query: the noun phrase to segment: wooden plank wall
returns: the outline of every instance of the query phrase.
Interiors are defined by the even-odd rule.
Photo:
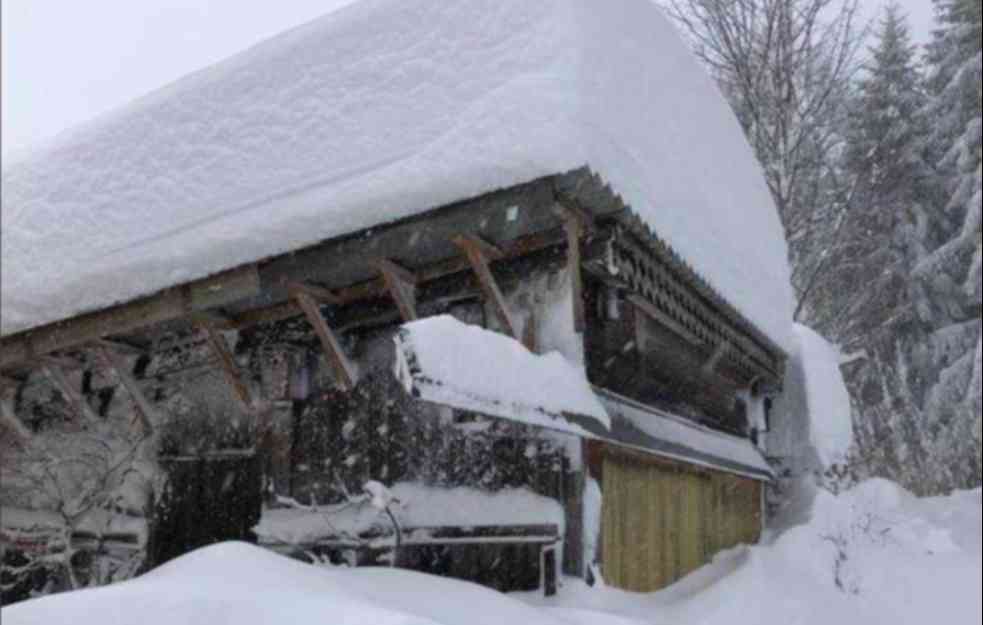
[[[632,592],[653,592],[666,587],[711,561],[718,552],[744,544],[754,544],[759,540],[761,529],[761,483],[720,473],[690,471],[680,466],[608,454],[604,459],[603,480],[603,572],[606,583]]]

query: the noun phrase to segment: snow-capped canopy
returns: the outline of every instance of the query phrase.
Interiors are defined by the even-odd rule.
[[[591,388],[583,367],[572,363],[557,351],[538,356],[512,338],[490,330],[463,323],[447,314],[404,324],[396,337],[396,375],[408,392],[423,401],[583,436],[604,432],[610,428],[610,418]]]
[[[415,214],[456,200],[589,165],[726,298],[782,347],[791,335],[791,295],[783,231],[757,163],[724,99],[651,0],[604,2],[592,0],[363,0],[190,76],[72,132],[4,169],[2,211],[2,333],[7,334],[121,302],[262,258]]]

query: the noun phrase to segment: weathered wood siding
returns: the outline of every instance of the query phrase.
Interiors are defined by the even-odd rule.
[[[698,472],[668,463],[648,461],[640,457],[607,453],[603,465],[602,569],[606,583],[625,590],[637,592],[652,592],[666,587],[707,563],[719,552],[743,544],[753,544],[759,540],[761,529],[761,483],[721,473]]]

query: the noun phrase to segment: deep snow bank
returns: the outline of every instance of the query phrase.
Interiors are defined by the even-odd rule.
[[[135,580],[98,589],[56,595],[3,608],[3,625],[240,625],[500,625],[508,623],[527,625],[571,625],[571,620],[532,608],[518,601],[480,586],[394,569],[326,569],[300,563],[243,543],[226,543],[195,551]],[[597,625],[623,625],[623,621],[596,614],[587,622]]]
[[[983,516],[980,490],[940,498],[919,500],[892,483],[875,479],[839,496],[802,485],[784,515],[784,523],[799,523],[778,531],[761,546],[731,551],[668,590],[649,596],[627,594],[608,589],[567,588],[553,606],[602,610],[659,625],[867,625],[874,623],[976,625],[981,622]],[[532,604],[543,604],[540,598],[527,597]]]
[[[1,333],[6,334],[149,293],[228,268],[409,215],[459,199],[587,165],[599,173],[718,290],[781,346],[791,335],[791,291],[783,231],[758,164],[725,100],[652,1],[540,0],[363,0],[186,78],[75,131],[2,171]]]

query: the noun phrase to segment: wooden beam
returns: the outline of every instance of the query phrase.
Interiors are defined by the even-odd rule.
[[[32,441],[34,435],[20,419],[16,415],[12,402],[6,398],[0,397],[0,424],[18,440],[23,446]]]
[[[719,344],[705,364],[703,365],[702,370],[705,374],[713,373],[717,368],[725,355],[730,348],[730,344],[726,341]]]
[[[586,314],[584,302],[584,293],[583,286],[581,238],[584,233],[585,224],[581,219],[575,216],[568,216],[564,221],[564,228],[567,240],[567,270],[571,281],[574,327],[576,332],[583,333],[586,328]]]
[[[341,303],[341,299],[335,292],[323,287],[306,283],[295,283],[288,284],[288,291],[291,297],[296,299],[298,295],[303,295],[319,303],[329,305],[337,305]]]
[[[81,420],[93,423],[98,422],[99,418],[88,404],[79,390],[73,387],[59,362],[49,360],[45,360],[42,370],[54,386],[64,397],[67,402]]]
[[[338,338],[328,325],[325,320],[316,301],[306,293],[300,292],[293,295],[319,339],[335,375],[335,379],[341,388],[346,391],[353,390],[357,383],[358,375],[356,366],[347,357]]]
[[[31,362],[52,352],[81,346],[111,335],[129,333],[162,323],[182,318],[193,312],[206,310],[259,295],[260,288],[258,271],[256,265],[249,265],[161,292],[156,295],[73,318],[0,339],[0,370]]]
[[[555,201],[554,210],[565,221],[573,219],[579,222],[583,231],[588,232],[594,229],[594,216],[578,202],[572,199],[558,196]]]
[[[506,333],[517,340],[522,340],[518,333],[510,312],[500,289],[489,267],[489,262],[495,259],[491,256],[499,258],[503,256],[501,251],[477,237],[471,236],[458,236],[452,240],[465,254],[478,281],[486,300],[491,306],[496,317]]]
[[[20,387],[24,382],[7,376],[0,375],[0,392],[6,389],[16,389]]]
[[[197,327],[208,327],[217,330],[230,330],[235,329],[234,321],[228,317],[216,311],[197,311],[188,315],[187,320],[193,325]]]
[[[505,252],[497,246],[476,235],[458,235],[452,239],[454,244],[463,249],[468,249],[472,248],[477,250],[486,258],[488,262],[499,260],[505,257]]]
[[[415,275],[401,266],[386,259],[382,259],[375,262],[388,291],[396,305],[404,322],[409,322],[417,319],[415,286],[417,279]]]
[[[240,375],[238,367],[223,335],[216,329],[206,326],[199,326],[205,334],[210,347],[219,360],[220,367],[227,382],[244,411],[248,414],[254,413],[254,404],[248,388]]]
[[[96,347],[97,353],[114,373],[119,381],[131,396],[138,409],[139,420],[145,434],[149,436],[155,431],[154,422],[161,422],[157,410],[148,399],[140,386],[130,373],[125,361],[116,350],[121,348],[103,342]]]
[[[137,356],[149,355],[149,349],[132,343],[128,341],[117,339],[99,339],[96,344],[115,351]]]

